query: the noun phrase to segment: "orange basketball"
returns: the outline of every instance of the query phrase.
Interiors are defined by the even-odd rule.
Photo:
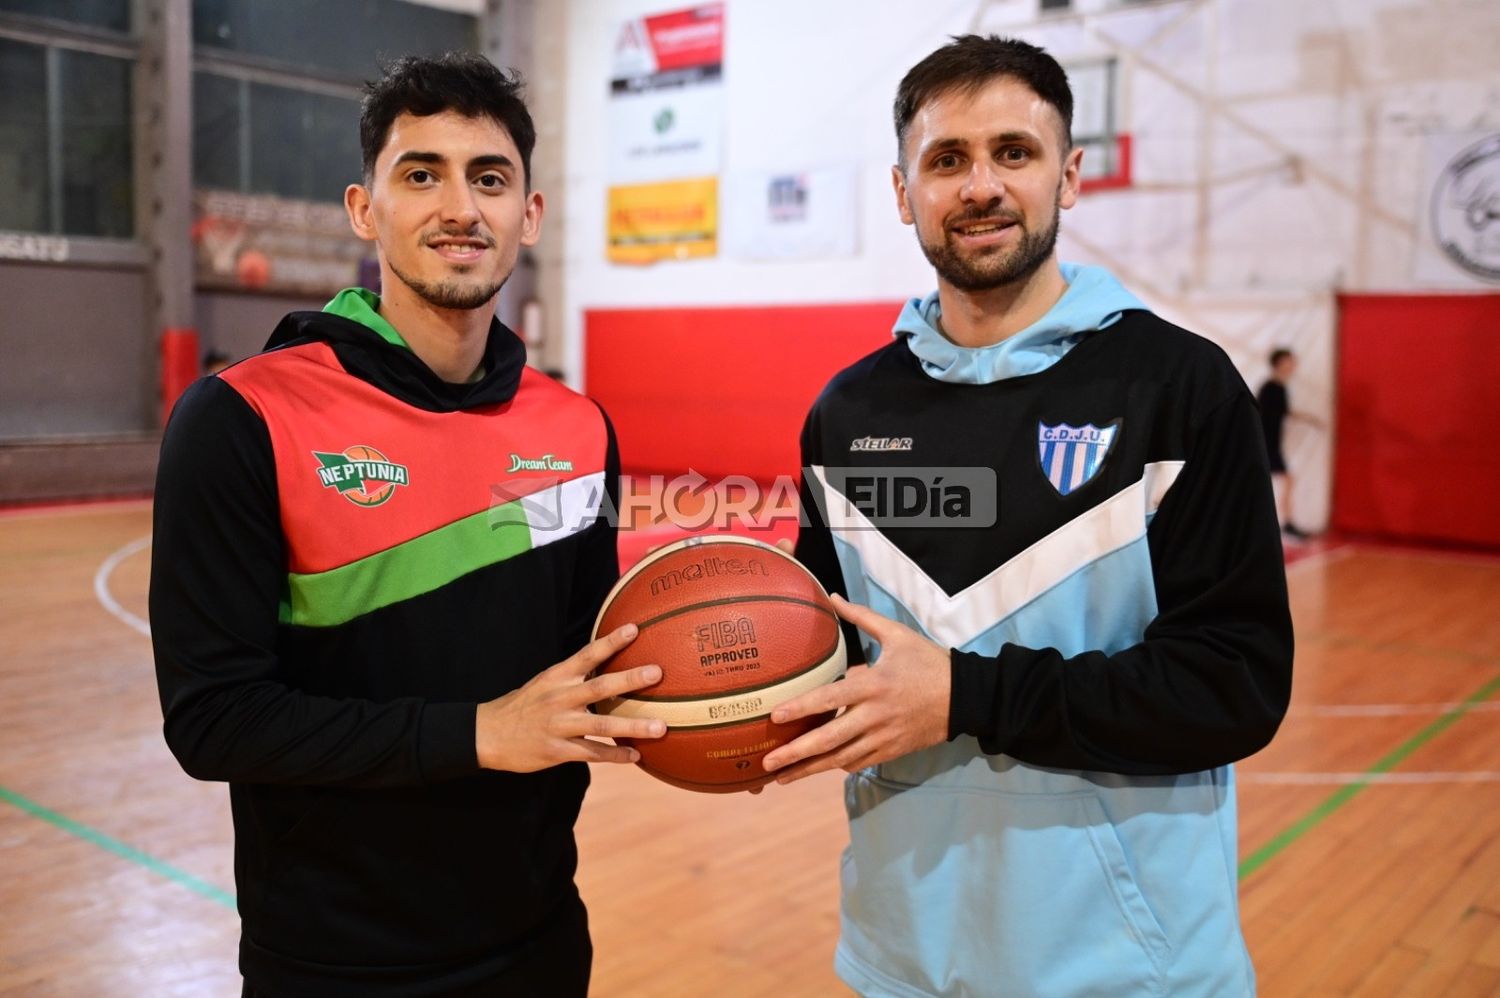
[[[689,790],[715,792],[747,790],[772,781],[761,765],[765,754],[830,719],[828,714],[777,725],[768,718],[775,705],[840,677],[846,668],[846,652],[838,618],[822,586],[801,563],[770,545],[740,537],[721,535],[686,539],[653,552],[627,572],[607,596],[593,629],[596,638],[632,621],[640,628],[637,638],[598,671],[608,673],[648,664],[659,664],[664,676],[655,686],[597,704],[595,710],[616,716],[657,718],[667,722],[668,733],[660,739],[620,740],[639,749],[641,768],[661,780]]]
[[[251,288],[261,288],[269,282],[271,275],[271,263],[267,255],[258,249],[244,249],[239,255],[236,262],[237,277],[241,285]]]

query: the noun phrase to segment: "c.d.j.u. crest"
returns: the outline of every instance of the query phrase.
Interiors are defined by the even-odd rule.
[[[1040,465],[1043,474],[1058,492],[1065,496],[1093,479],[1103,465],[1120,430],[1121,422],[1117,420],[1103,427],[1087,424],[1076,426],[1064,423],[1050,426],[1043,422],[1038,422],[1038,440]]]

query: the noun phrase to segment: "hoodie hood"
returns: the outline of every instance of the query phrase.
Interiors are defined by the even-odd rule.
[[[264,349],[270,350],[294,343],[319,341],[329,343],[344,370],[415,407],[437,413],[505,403],[515,396],[526,361],[525,347],[515,333],[497,320],[492,319],[481,367],[484,375],[475,382],[456,384],[443,381],[410,348],[396,329],[378,313],[379,296],[361,287],[342,290],[321,312],[301,311],[287,314],[274,330]]]
[[[1037,322],[996,344],[975,348],[958,346],[940,332],[941,308],[936,290],[925,298],[908,300],[893,329],[894,336],[905,337],[908,346],[929,376],[945,382],[985,384],[1014,377],[1039,373],[1054,364],[1089,333],[1112,325],[1128,310],[1147,310],[1143,303],[1121,285],[1104,267],[1063,263],[1059,266],[1069,287],[1055,305]]]

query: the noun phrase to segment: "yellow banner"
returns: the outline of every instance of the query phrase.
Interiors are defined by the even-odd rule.
[[[715,256],[717,251],[718,205],[716,177],[611,187],[608,192],[607,257],[611,262],[641,264],[665,260]]]

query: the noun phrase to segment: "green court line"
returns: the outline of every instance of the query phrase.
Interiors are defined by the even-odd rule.
[[[233,894],[107,835],[42,806],[0,785],[0,799],[35,817],[177,883],[212,901],[233,909],[237,906]]]
[[[1370,785],[1369,780],[1360,780],[1340,788],[1305,816],[1284,830],[1241,862],[1238,875],[1241,882],[1255,872],[1360,792]],[[1500,676],[1497,676],[1461,702],[1431,722],[1365,771],[1365,775],[1371,777],[1390,771],[1468,712],[1471,707],[1490,698],[1500,687]]]
[[[209,899],[232,909],[237,908],[234,895],[129,845],[44,807],[0,785],[0,799],[29,814],[177,883]],[[1243,881],[1328,817],[1370,784],[1367,779],[1341,787],[1301,819],[1282,831],[1240,863],[1237,877]],[[1365,771],[1365,775],[1373,777],[1391,770],[1463,716],[1474,705],[1488,699],[1500,689],[1500,676],[1497,676],[1454,707],[1431,722]]]

